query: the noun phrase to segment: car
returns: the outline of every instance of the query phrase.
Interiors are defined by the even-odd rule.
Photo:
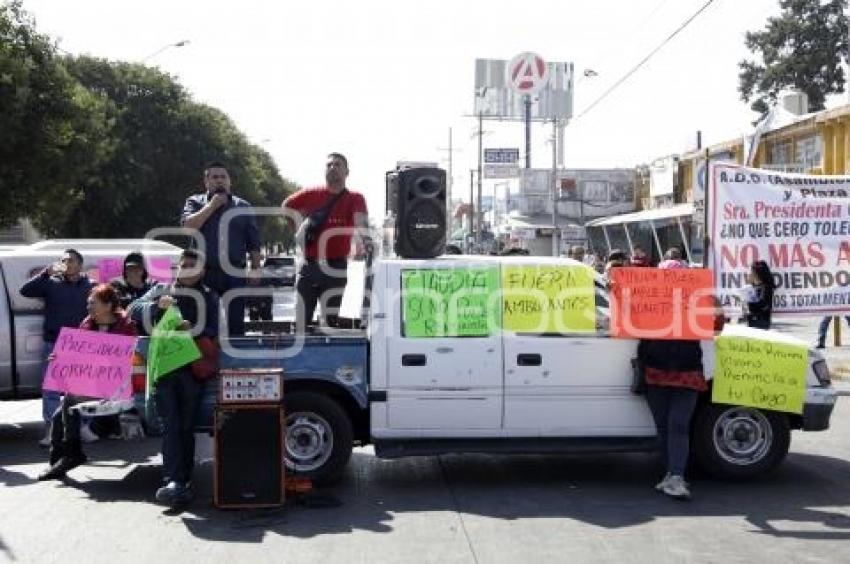
[[[280,285],[285,286],[293,286],[295,282],[296,270],[295,257],[286,255],[274,255],[265,258],[262,263],[262,276],[264,280],[268,279],[269,285],[276,286]]]

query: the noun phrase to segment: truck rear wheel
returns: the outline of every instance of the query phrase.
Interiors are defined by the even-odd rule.
[[[285,425],[284,462],[288,473],[311,478],[318,483],[328,483],[338,480],[351,455],[353,440],[353,426],[347,413],[336,401],[325,395],[313,392],[301,391],[285,395]]]
[[[790,427],[786,414],[747,407],[716,404],[705,404],[698,410],[694,427],[693,455],[700,467],[713,476],[726,479],[743,479],[755,477],[770,472],[780,464],[788,452],[790,444]]]

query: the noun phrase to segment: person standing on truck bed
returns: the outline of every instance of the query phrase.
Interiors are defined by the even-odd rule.
[[[303,332],[307,324],[311,324],[317,303],[321,301],[324,324],[333,327],[339,327],[338,314],[343,292],[347,282],[347,262],[351,249],[352,234],[357,231],[365,252],[371,252],[371,242],[368,236],[368,213],[366,203],[362,194],[347,189],[346,182],[349,172],[348,162],[345,156],[339,153],[330,153],[327,158],[325,170],[326,186],[302,189],[287,198],[282,205],[285,212],[296,212],[298,218],[304,218],[298,230],[303,250],[304,261],[299,270],[296,282],[297,303],[296,308],[296,327],[299,332]],[[291,214],[286,216],[290,227],[295,227]]]
[[[219,162],[213,162],[206,166],[204,174],[204,184],[206,191],[189,197],[185,202],[181,217],[181,226],[199,230],[204,245],[202,251],[206,258],[206,271],[203,283],[227,301],[229,290],[242,288],[247,284],[255,287],[260,281],[260,240],[258,226],[250,203],[232,194],[231,180],[226,166]],[[245,299],[243,295],[229,300],[226,316],[229,335],[244,335]],[[246,254],[250,254],[250,268],[245,276]],[[228,215],[230,221],[224,221],[225,211],[236,210]],[[193,238],[193,247],[198,242]]]
[[[53,350],[55,342],[62,327],[77,328],[86,316],[87,308],[87,299],[93,285],[92,281],[82,272],[83,257],[76,249],[65,249],[60,261],[45,268],[24,284],[19,291],[21,295],[28,298],[40,298],[44,300],[43,355],[45,371],[47,366],[47,358]],[[50,443],[50,422],[54,414],[59,407],[60,394],[54,391],[42,390],[42,415],[46,428],[44,437],[39,443],[47,447]]]
[[[162,448],[164,486],[158,489],[155,495],[157,501],[170,505],[188,503],[194,497],[191,486],[195,447],[194,428],[198,407],[203,386],[193,375],[189,366],[183,366],[157,380],[154,394],[156,407],[163,423]],[[191,331],[194,337],[203,336],[213,339],[218,338],[218,322],[219,300],[218,295],[204,284],[204,262],[200,254],[194,249],[186,249],[181,255],[175,282],[171,284],[157,284],[146,294],[131,304],[130,313],[133,320],[149,334],[152,328],[166,310],[173,305],[177,307],[184,321],[181,329]]]
[[[87,458],[82,450],[81,431],[81,416],[77,409],[72,409],[75,405],[92,399],[84,397],[67,394],[61,400],[60,407],[52,417],[49,468],[37,476],[39,481],[63,478],[70,470],[86,462]],[[137,333],[133,323],[121,307],[119,295],[111,284],[101,284],[93,288],[87,300],[87,309],[89,314],[78,327],[82,329],[136,337]]]
[[[130,303],[147,293],[154,284],[148,280],[148,273],[146,269],[142,253],[138,252],[131,252],[125,258],[123,262],[123,274],[121,278],[114,279],[109,283],[117,290],[121,307],[126,309]]]

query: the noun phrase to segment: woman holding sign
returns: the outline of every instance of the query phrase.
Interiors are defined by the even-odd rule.
[[[666,475],[656,486],[657,490],[676,499],[686,500],[690,498],[689,486],[683,478],[688,459],[691,422],[700,392],[708,390],[703,373],[701,346],[699,340],[665,340],[641,339],[638,348],[638,358],[643,367],[647,386],[647,401],[657,428],[658,438],[666,465]],[[662,263],[658,268],[687,268],[682,261],[669,260]]]
[[[82,442],[80,438],[81,418],[79,412],[71,407],[92,398],[66,394],[60,404],[60,409],[53,415],[51,437],[49,467],[37,477],[39,481],[62,478],[68,471],[86,462],[87,458],[82,449]],[[114,287],[108,284],[100,284],[92,289],[87,300],[88,315],[80,325],[80,329],[102,332],[133,337],[137,335],[134,324],[120,307],[119,296]],[[61,348],[57,343],[57,347],[48,358],[52,363],[61,352]]]

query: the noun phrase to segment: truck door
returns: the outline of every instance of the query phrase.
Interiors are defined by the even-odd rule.
[[[393,330],[387,333],[387,428],[391,430],[416,431],[417,436],[449,437],[454,436],[487,435],[490,430],[499,430],[502,425],[503,373],[501,341],[498,323],[498,263],[469,258],[456,260],[396,261],[388,270],[387,291],[395,295],[391,324]]]
[[[516,285],[517,298],[511,301],[511,284],[504,279],[506,327],[503,333],[505,372],[505,431],[513,435],[559,436],[652,436],[656,431],[644,397],[631,394],[631,360],[636,354],[637,341],[607,337],[607,301],[602,288],[594,288],[592,323],[580,323],[555,330],[547,323],[538,323],[530,317],[518,322],[509,320],[507,311],[522,303],[524,294],[538,305],[558,294],[547,287],[548,277],[554,269],[564,268],[564,262],[557,263],[550,259],[540,259],[537,265],[523,264],[526,274],[536,268],[539,279],[524,277]],[[556,297],[551,303],[563,303]]]

